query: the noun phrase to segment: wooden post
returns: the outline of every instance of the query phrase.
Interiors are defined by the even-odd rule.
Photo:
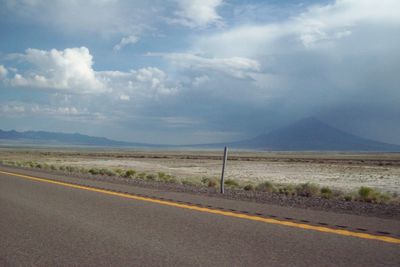
[[[224,155],[223,160],[222,171],[220,185],[220,193],[223,194],[224,194],[224,176],[225,168],[227,160],[227,148],[225,145],[224,150]]]

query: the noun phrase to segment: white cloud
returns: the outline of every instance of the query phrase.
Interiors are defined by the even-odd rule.
[[[8,104],[2,104],[0,107],[0,114],[3,116],[14,116],[25,112],[25,108],[24,105]]]
[[[208,75],[204,75],[195,77],[194,78],[192,82],[193,86],[198,87],[199,87],[204,84],[210,81],[210,79]]]
[[[190,27],[205,27],[214,24],[221,24],[222,20],[221,16],[217,12],[217,8],[223,4],[223,0],[189,0],[191,1],[183,0],[176,0],[179,7],[179,10],[175,12],[177,18],[171,19],[171,21],[177,23]]]
[[[161,70],[155,67],[149,67],[136,70],[132,70],[128,72],[114,71],[108,71],[98,72],[98,75],[105,84],[115,92],[119,92],[123,95],[125,95],[132,99],[156,98],[174,94],[178,91],[177,85],[173,82],[168,80],[167,74]],[[128,100],[126,97],[120,98],[120,100]]]
[[[35,49],[27,49],[24,54],[12,54],[7,57],[17,62],[28,63],[27,68],[14,74],[6,83],[12,87],[22,87],[32,89],[46,89],[50,92],[56,93],[73,94],[81,94],[112,95],[114,99],[118,99],[122,101],[127,101],[133,99],[139,102],[146,98],[157,98],[174,94],[178,91],[179,83],[174,81],[169,80],[168,75],[160,69],[155,67],[148,67],[124,72],[122,71],[97,71],[93,69],[93,58],[89,51],[85,46],[80,48],[69,48],[62,50],[53,49],[48,51]]]
[[[166,53],[162,54],[148,54],[151,55],[160,55],[172,63],[180,68],[186,69],[190,69],[208,71],[217,71],[228,75],[232,77],[241,79],[249,77],[249,74],[260,71],[261,67],[259,62],[255,60],[248,58],[241,57],[219,58],[212,58],[202,57],[194,54],[184,53]]]
[[[130,100],[130,96],[129,96],[125,94],[120,94],[119,97],[120,100],[123,101],[129,101]]]
[[[76,107],[72,106],[63,106],[55,107],[47,105],[42,105],[29,103],[17,102],[12,102],[8,103],[3,103],[0,108],[0,115],[7,117],[25,116],[40,115],[45,115],[53,117],[76,116],[84,116],[82,115],[88,116],[88,113],[86,109],[81,110]]]
[[[5,12],[13,14],[21,19],[25,19],[31,22],[50,27],[54,27],[58,30],[64,31],[68,33],[74,33],[78,32],[99,34],[103,36],[108,36],[116,34],[128,35],[133,33],[140,29],[146,28],[147,24],[151,24],[157,16],[158,9],[152,7],[153,4],[145,0],[126,1],[116,0],[87,0],[83,1],[45,0],[6,0],[4,7]]]
[[[195,52],[228,57],[229,56],[239,56],[250,57],[262,54],[269,55],[285,52],[284,50],[292,50],[299,49],[298,45],[302,45],[305,48],[313,48],[332,42],[336,42],[349,37],[359,30],[361,26],[369,27],[373,25],[379,25],[385,27],[393,26],[398,27],[400,24],[400,1],[394,0],[385,0],[381,1],[369,0],[339,0],[329,5],[315,5],[310,7],[303,13],[279,22],[260,24],[247,24],[236,27],[210,35],[200,36],[195,40],[194,49]]]
[[[96,93],[103,92],[107,89],[98,79],[95,72],[92,67],[93,63],[93,58],[86,47],[70,48],[60,50],[53,49],[49,51],[34,49],[27,49],[25,53],[16,55],[18,58],[30,64],[31,68],[22,74],[18,73],[11,80],[11,84],[15,86],[45,88],[72,91],[79,93]]]
[[[5,79],[7,77],[8,71],[3,65],[0,65],[0,79]]]
[[[128,35],[130,36],[123,37],[119,43],[114,46],[113,50],[116,51],[117,51],[130,44],[134,44],[138,42],[140,40],[139,36],[135,35]]]
[[[304,13],[294,18],[292,23],[299,25],[294,28],[303,44],[308,47],[320,41],[339,39],[351,35],[351,28],[364,23],[373,23],[398,24],[400,21],[400,2],[395,0],[381,0],[383,1],[367,0],[360,1],[356,0],[338,0],[331,5],[321,6],[317,5],[311,7]]]

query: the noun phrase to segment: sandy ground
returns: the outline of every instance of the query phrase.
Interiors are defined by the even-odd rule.
[[[263,181],[271,181],[277,183],[298,183],[311,182],[347,191],[356,190],[361,186],[373,187],[381,190],[400,194],[400,153],[364,154],[316,153],[264,153],[234,152],[229,155],[226,171],[226,177],[239,180],[257,183]],[[164,151],[160,152],[154,151],[131,151],[67,150],[63,151],[36,149],[28,150],[5,148],[0,148],[0,160],[32,160],[49,164],[70,165],[86,167],[129,168],[139,171],[152,172],[164,172],[180,178],[191,178],[195,180],[204,177],[210,177],[219,178],[221,171],[221,153],[204,151]]]

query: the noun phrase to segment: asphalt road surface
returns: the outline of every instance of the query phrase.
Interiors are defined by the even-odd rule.
[[[130,198],[126,195],[83,187],[68,186],[69,182],[84,182],[88,185],[116,190],[125,186],[58,177],[50,174],[1,168],[0,173],[0,266],[157,266],[400,266],[400,230],[399,221],[296,209],[282,208],[276,206],[167,192],[129,186],[124,190],[138,197]],[[347,232],[328,225],[318,229],[317,220],[346,226]],[[370,228],[383,230],[391,233],[385,236],[370,232]],[[68,183],[52,183],[47,180],[40,180],[33,177],[51,178]],[[276,214],[278,219],[258,219],[269,213]],[[16,176],[1,171],[26,174],[30,176]],[[203,207],[183,203],[178,201],[201,203]],[[144,195],[163,198],[154,201]],[[299,223],[296,218],[306,219],[307,223]],[[214,207],[225,208],[221,211],[214,212]],[[351,229],[367,229],[367,233]],[[244,212],[229,211],[235,208]],[[320,230],[333,229],[331,233]]]

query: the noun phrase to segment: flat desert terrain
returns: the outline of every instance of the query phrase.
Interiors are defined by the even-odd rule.
[[[348,191],[356,190],[361,186],[368,186],[384,191],[400,194],[400,153],[305,153],[251,152],[229,151],[226,172],[227,179],[234,179],[245,182],[258,183],[262,181],[268,181],[284,184],[296,184],[308,182]],[[81,149],[52,149],[0,148],[0,160],[23,161],[30,161],[58,165],[66,165],[90,168],[95,167],[117,169],[134,169],[138,172],[163,172],[180,178],[191,179],[200,181],[202,177],[220,178],[223,151],[153,151],[115,150]]]

